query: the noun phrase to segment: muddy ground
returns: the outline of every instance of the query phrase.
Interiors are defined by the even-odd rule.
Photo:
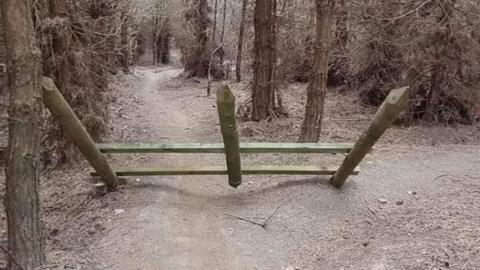
[[[472,126],[433,126],[395,127],[387,132],[372,154],[363,162],[361,175],[352,178],[342,190],[337,190],[326,184],[327,178],[274,176],[245,177],[244,184],[237,190],[228,187],[226,178],[205,176],[128,178],[126,185],[118,191],[99,198],[90,191],[95,180],[89,176],[90,167],[84,162],[77,162],[58,170],[46,171],[42,179],[42,199],[50,269],[242,269],[480,269],[480,124]],[[118,90],[118,97],[112,109],[112,129],[105,142],[221,142],[214,97],[205,97],[206,82],[201,80],[185,80],[181,78],[181,70],[173,67],[137,67],[131,75],[117,77],[112,87]],[[332,91],[327,97],[326,118],[321,142],[353,142],[372,118],[374,110],[357,105],[354,97]],[[283,86],[283,100],[290,117],[262,123],[241,122],[240,127],[242,141],[296,141],[305,100],[305,84]],[[153,165],[223,164],[222,155],[170,155],[118,155],[109,157],[115,165],[145,166]],[[313,164],[338,165],[344,156],[280,155],[245,155],[245,164]],[[231,83],[240,103],[248,97],[248,85]],[[5,245],[5,215],[0,213],[0,238]],[[239,217],[258,223],[267,222],[265,228]]]

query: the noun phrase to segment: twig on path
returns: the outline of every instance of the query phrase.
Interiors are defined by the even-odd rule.
[[[268,225],[273,219],[276,215],[280,209],[284,204],[286,201],[286,200],[282,202],[268,218],[266,218],[264,222],[260,223],[247,218],[232,214],[226,213],[225,214],[231,217],[233,217],[240,220],[259,226],[266,230]]]
[[[288,216],[285,218],[278,220],[277,223],[280,223],[287,220],[297,216],[304,213],[306,211],[304,210],[299,212],[298,212],[290,216]]]
[[[433,179],[434,181],[439,179],[445,177],[449,176],[449,174],[443,174],[441,175],[440,175],[436,177]]]
[[[367,208],[372,214],[376,215],[377,214],[375,210],[374,211],[371,207],[367,207]]]
[[[259,226],[266,230],[266,225],[263,223],[256,222],[247,218],[246,218],[239,216],[233,214],[225,213],[226,215],[243,221],[248,222],[255,225]]]
[[[366,199],[364,200],[368,210],[373,214],[376,215],[377,213],[375,210],[370,207],[368,202]]]
[[[268,226],[268,224],[274,217],[278,212],[279,210],[283,205],[286,201],[283,201],[270,216],[266,219],[264,223],[266,228],[267,224]]]

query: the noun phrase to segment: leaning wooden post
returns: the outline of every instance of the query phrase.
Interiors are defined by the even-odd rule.
[[[241,185],[242,181],[241,168],[241,162],[239,142],[239,138],[235,116],[235,97],[227,85],[226,85],[217,89],[217,104],[220,122],[221,130],[224,142],[225,152],[230,186],[235,187],[235,188]]]
[[[115,188],[118,184],[117,176],[108,163],[103,155],[97,147],[87,131],[75,114],[54,83],[53,80],[47,77],[43,77],[42,82],[44,103],[50,111],[60,123],[65,132],[82,153],[94,169],[98,172],[102,179],[109,188]]]
[[[409,96],[409,87],[405,87],[398,89],[392,90],[375,115],[367,130],[363,133],[343,162],[341,166],[331,179],[330,183],[336,187],[340,188],[358,165],[363,159],[373,146],[383,134],[391,125],[401,112],[405,109],[408,104]]]

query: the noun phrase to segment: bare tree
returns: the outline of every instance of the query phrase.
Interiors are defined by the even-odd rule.
[[[208,27],[209,23],[208,14],[208,4],[207,0],[194,0],[192,7],[186,16],[188,20],[192,20],[194,38],[196,43],[189,56],[185,58],[185,71],[190,76],[202,77],[203,78],[207,77],[209,63],[208,44]]]
[[[9,87],[10,91],[9,124],[9,144],[6,171],[6,208],[8,223],[8,253],[10,270],[29,270],[41,266],[45,259],[44,250],[44,242],[40,217],[40,206],[38,190],[39,182],[39,151],[41,135],[42,95],[40,83],[41,65],[41,55],[36,43],[32,12],[33,8],[31,0],[2,0],[1,7],[7,50]]]
[[[225,42],[225,30],[226,22],[227,4],[227,0],[224,0],[223,5],[223,14],[222,25],[221,36],[220,43],[221,41],[222,52],[220,55],[220,65],[222,65],[224,61],[224,57],[225,55],[223,52],[223,46]]]
[[[155,65],[159,63],[166,64],[170,63],[170,48],[171,36],[170,19],[168,15],[168,10],[169,6],[167,1],[163,0],[158,2],[154,5],[153,24],[153,36],[152,41],[153,61]]]
[[[331,30],[334,4],[334,0],[316,0],[317,19],[315,52],[314,54],[315,58],[313,74],[307,89],[308,98],[307,102],[305,115],[301,130],[300,139],[301,142],[317,142],[320,136],[324,109],[324,102],[327,89],[328,68],[329,64],[328,55],[332,29]]]
[[[236,76],[237,82],[241,81],[242,58],[243,52],[244,36],[245,28],[246,14],[246,10],[248,2],[248,0],[242,0],[242,4],[241,17],[239,31],[237,50],[236,72]]]
[[[215,0],[214,3],[214,14],[213,25],[212,38],[211,38],[213,42],[211,43],[215,44],[216,42],[217,26],[218,8],[218,0]]]
[[[124,72],[127,73],[129,72],[129,68],[131,61],[130,35],[130,17],[128,13],[128,6],[124,6],[122,7],[121,8],[121,25],[120,36],[121,51],[120,62]]]
[[[252,99],[252,113],[251,117],[253,121],[258,121],[271,118],[275,115],[275,78],[276,52],[276,30],[275,26],[276,16],[276,0],[256,0],[254,20],[255,33],[254,48],[254,73]]]

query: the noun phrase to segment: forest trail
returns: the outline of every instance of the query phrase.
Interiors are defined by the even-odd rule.
[[[219,208],[224,204],[220,198],[208,197],[209,193],[209,177],[166,177],[158,178],[152,177],[143,179],[141,184],[135,186],[140,190],[137,194],[143,203],[127,210],[123,219],[126,223],[103,242],[101,246],[114,247],[109,257],[114,257],[113,264],[102,266],[111,269],[244,269],[243,265],[231,251],[224,235],[232,232],[225,223]],[[147,136],[138,140],[157,142],[166,141],[189,142],[200,142],[205,139],[202,133],[202,128],[196,121],[195,115],[207,109],[191,107],[182,103],[181,93],[173,89],[166,89],[173,78],[179,77],[182,70],[171,67],[157,69],[147,69],[139,68],[138,72],[144,79],[143,87],[138,88],[138,96],[143,106],[139,112],[143,117],[143,125],[148,128]],[[198,161],[194,156],[172,155],[167,159],[157,155],[150,160],[152,165],[166,165],[191,164]]]
[[[480,221],[477,212],[480,203],[475,198],[480,192],[479,178],[480,146],[407,147],[398,145],[395,149],[381,147],[365,161],[362,174],[351,181],[340,191],[328,186],[323,179],[303,179],[299,177],[249,177],[244,179],[244,185],[236,190],[228,187],[226,177],[195,176],[189,177],[154,177],[131,179],[119,201],[122,210],[114,228],[91,250],[99,262],[99,269],[143,270],[226,269],[232,270],[263,269],[281,270],[303,269],[426,269],[450,259],[449,265],[468,264],[479,250],[475,240],[480,239]],[[186,81],[177,78],[183,71],[172,67],[151,68],[137,67],[135,73],[143,83],[126,90],[138,100],[136,108],[126,111],[125,116],[114,121],[114,136],[119,136],[126,141],[149,142],[221,142],[214,97],[205,98],[204,82]],[[154,165],[223,164],[222,155],[172,155],[128,158],[118,157],[116,163],[138,164],[142,166]],[[229,216],[235,215],[261,222],[271,217],[267,229]],[[267,156],[263,159],[254,156],[250,162],[274,161],[275,157]],[[120,136],[126,129],[133,134]]]

